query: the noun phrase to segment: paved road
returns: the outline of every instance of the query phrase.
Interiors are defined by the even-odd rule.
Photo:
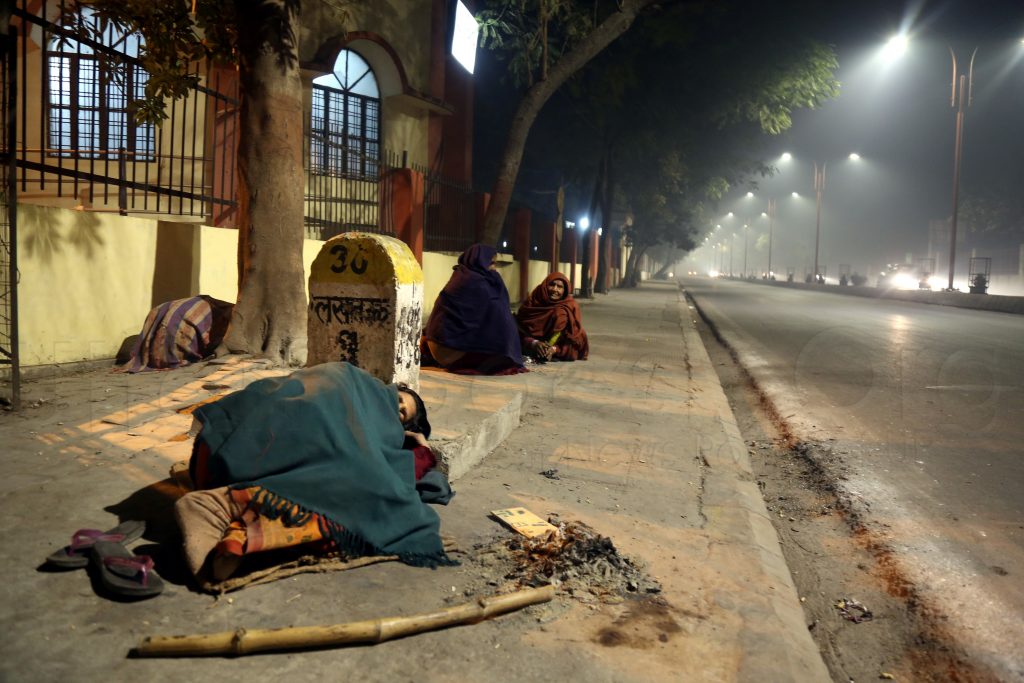
[[[1024,316],[870,299],[704,278],[689,278],[684,285],[769,396],[796,436],[827,443],[845,469],[847,493],[862,501],[876,527],[884,530],[913,582],[946,616],[965,646],[1008,680],[1024,680]]]

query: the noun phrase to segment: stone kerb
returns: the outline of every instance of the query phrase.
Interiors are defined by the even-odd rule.
[[[404,382],[417,389],[419,382],[419,341],[423,308],[423,273],[412,251],[402,242],[392,237],[360,232],[348,232],[328,240],[313,262],[309,279],[308,338],[308,366],[335,361],[346,361],[366,370],[386,383]]]

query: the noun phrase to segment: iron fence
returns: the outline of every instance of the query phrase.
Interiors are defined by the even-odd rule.
[[[564,263],[571,263],[573,258],[573,248],[574,244],[578,239],[578,233],[575,229],[564,227],[562,231],[562,238],[559,244],[560,257],[559,260]],[[578,258],[578,249],[577,251],[577,260]]]
[[[15,35],[2,35],[0,74],[2,89],[0,93],[0,371],[4,375],[6,395],[0,398],[12,408],[18,409],[20,401],[20,373],[18,347],[18,329],[17,286],[18,282],[15,183],[16,171],[15,136],[16,110],[13,100],[16,96],[14,76],[17,55]]]
[[[470,183],[461,182],[430,171],[425,167],[413,165],[413,169],[424,175],[424,250],[432,251],[462,252],[477,241],[476,217],[476,200]]]
[[[18,81],[23,84],[17,115],[21,134],[16,163],[19,171],[19,201],[97,210],[201,217],[220,226],[230,224],[236,206],[234,169],[237,133],[238,83],[231,70],[194,65],[191,72],[200,82],[184,99],[167,102],[167,119],[158,126],[134,124],[129,104],[142,96],[148,76],[137,57],[141,39],[98,24],[88,8],[79,9],[77,24],[93,26],[87,31],[59,24],[68,4],[19,0],[11,27],[17,32],[20,51]]]
[[[312,151],[304,155],[306,185],[305,198],[304,221],[307,238],[325,240],[347,231],[360,231],[393,235],[395,230],[392,202],[386,201],[393,193],[393,177],[392,170],[406,166],[406,155],[384,150],[379,157],[365,157],[360,150],[352,148],[342,150],[346,164],[334,166],[317,163],[314,155],[335,142],[310,129],[308,123],[305,131],[306,149]]]

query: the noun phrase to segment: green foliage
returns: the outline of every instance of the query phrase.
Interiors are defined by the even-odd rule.
[[[516,85],[526,87],[545,77],[548,66],[556,61],[588,35],[595,26],[595,4],[576,0],[488,0],[486,6],[476,16],[481,28],[481,47],[497,51],[507,63],[508,74]]]
[[[789,19],[781,21],[779,8],[732,1],[708,2],[696,1],[673,5],[644,19],[573,78],[564,94],[541,124],[555,132],[537,135],[538,155],[588,165],[592,175],[596,150],[612,149],[619,207],[630,210],[634,221],[625,233],[634,246],[668,244],[690,249],[710,222],[713,206],[735,183],[773,171],[758,157],[766,138],[790,127],[794,109],[815,107],[838,94],[838,83],[832,75],[838,64],[832,48],[806,39],[803,25]]]

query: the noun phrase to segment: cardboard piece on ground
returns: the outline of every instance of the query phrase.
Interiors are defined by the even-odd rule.
[[[557,531],[556,527],[524,508],[519,507],[492,511],[492,515],[518,533],[530,538],[542,536]]]

